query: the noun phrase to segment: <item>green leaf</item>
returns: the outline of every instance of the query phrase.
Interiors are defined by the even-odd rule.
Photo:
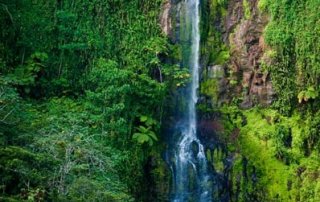
[[[153,139],[153,140],[158,141],[158,139],[155,133],[151,131],[147,134]]]
[[[134,133],[132,137],[134,139],[138,139],[140,135],[143,135],[140,133]]]
[[[146,122],[148,119],[148,117],[146,116],[141,116],[140,119],[141,122]]]

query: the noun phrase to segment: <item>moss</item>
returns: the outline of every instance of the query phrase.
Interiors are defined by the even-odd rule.
[[[212,156],[212,160],[213,164],[214,167],[217,172],[223,173],[224,165],[223,163],[224,155],[223,151],[220,149],[215,149],[213,152]]]
[[[267,142],[262,138],[265,136],[274,131],[274,126],[268,124],[266,120],[262,118],[261,114],[255,111],[246,111],[245,114],[248,124],[241,129],[241,134],[240,138],[241,150],[244,155],[250,160],[257,169],[262,171],[264,176],[262,179],[262,183],[267,186],[267,188],[270,198],[275,199],[277,198],[281,201],[288,201],[289,198],[287,190],[287,184],[289,177],[288,171],[289,167],[285,165],[274,157],[274,154]]]
[[[249,19],[251,15],[250,6],[249,2],[247,1],[249,0],[243,0],[243,4],[244,14],[245,19]]]
[[[264,11],[268,10],[267,9],[268,4],[268,0],[259,0],[258,5],[259,10]]]
[[[213,21],[215,25],[216,24],[221,24],[220,20],[227,14],[227,1],[225,0],[205,1],[203,4],[204,8],[203,9],[202,20],[201,39],[203,44],[201,52],[204,58],[206,58],[205,64],[212,64],[221,65],[225,63],[229,60],[230,55],[227,46],[223,43],[221,34],[219,26],[211,26]]]
[[[230,79],[230,83],[232,86],[236,86],[238,83],[238,81],[234,79]]]
[[[308,132],[312,126],[311,119],[317,123],[316,118],[312,118],[295,111],[291,117],[281,115],[278,111],[271,109],[262,109],[256,108],[249,110],[242,110],[234,106],[225,106],[220,109],[223,115],[224,125],[231,137],[234,136],[231,131],[235,131],[237,127],[241,133],[234,144],[239,148],[235,149],[240,153],[235,156],[234,165],[232,169],[233,173],[233,187],[235,187],[236,177],[242,176],[241,171],[246,170],[241,163],[241,158],[245,157],[248,161],[246,169],[251,169],[255,170],[258,180],[256,185],[259,189],[253,188],[250,181],[245,182],[241,179],[240,197],[242,201],[249,201],[253,199],[250,193],[256,192],[259,193],[256,197],[262,197],[266,201],[315,201],[319,195],[320,165],[320,159],[319,152],[315,150],[308,156],[305,152],[310,150],[305,144],[306,140],[310,137]],[[279,151],[284,152],[279,157],[278,153]],[[265,191],[265,195],[258,195]]]
[[[213,103],[217,103],[216,102],[218,99],[218,83],[216,79],[209,79],[201,83],[201,94],[205,95],[206,96],[211,98]]]
[[[224,49],[224,46],[223,49],[219,52],[217,56],[213,57],[215,56],[212,55],[213,58],[211,58],[214,62],[214,64],[220,65],[224,64],[229,60],[230,56],[230,54],[228,50]]]
[[[213,165],[212,166],[216,172],[223,173],[224,167],[223,161],[225,156],[224,157],[224,152],[219,148],[217,148],[213,150],[208,149],[206,152],[206,157],[208,161],[209,162]]]
[[[160,155],[156,154],[153,157],[154,165],[155,163],[153,170],[151,170],[151,175],[153,182],[153,188],[155,192],[149,199],[151,201],[167,201],[169,193],[170,184],[171,180],[170,171],[167,165],[161,157]],[[160,153],[159,151],[156,152]]]

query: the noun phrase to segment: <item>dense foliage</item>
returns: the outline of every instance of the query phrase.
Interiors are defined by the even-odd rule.
[[[278,111],[270,109],[262,109],[256,108],[249,110],[242,110],[236,107],[225,107],[222,109],[225,128],[232,137],[235,133],[239,133],[239,138],[235,143],[228,145],[229,151],[236,152],[241,151],[235,158],[233,170],[235,177],[241,175],[244,171],[243,163],[246,158],[246,175],[250,175],[253,182],[249,183],[248,179],[243,176],[241,178],[241,184],[239,192],[240,196],[240,201],[253,201],[257,200],[262,201],[318,201],[320,196],[319,171],[320,166],[319,151],[319,144],[317,138],[319,131],[319,113],[315,119],[310,115],[305,119],[298,111],[289,117],[281,115]],[[233,181],[239,180],[236,177]]]
[[[0,201],[167,201],[170,180],[161,156],[164,146],[160,135],[164,120],[171,120],[167,113],[172,106],[171,100],[177,87],[184,86],[190,75],[176,64],[181,56],[179,46],[171,44],[161,32],[159,25],[159,16],[163,0],[1,0],[0,8]],[[210,98],[211,105],[200,103],[199,109],[218,119],[208,128],[218,126],[216,131],[227,147],[214,153],[208,150],[208,160],[212,162],[217,172],[222,172],[230,179],[226,183],[230,192],[230,198],[235,201],[320,201],[320,90],[319,86],[320,62],[319,51],[320,24],[319,0],[259,0],[259,11],[252,10],[255,0],[242,0],[239,12],[243,21],[250,19],[253,13],[259,12],[269,20],[262,35],[265,45],[264,54],[260,62],[262,70],[270,73],[273,87],[277,94],[272,106],[264,108],[257,106],[249,110],[240,109],[237,105],[238,96],[218,108],[219,96],[219,81],[215,78],[203,79],[199,90],[203,97]],[[232,56],[230,44],[225,43],[223,28],[224,20],[235,0],[201,0],[201,44],[202,64],[227,66]],[[236,86],[238,81],[230,78],[229,85]],[[183,102],[176,101],[177,107],[183,108]],[[235,74],[226,68],[226,76]]]
[[[235,153],[232,171],[233,175],[232,181],[239,201],[320,201],[320,163],[320,140],[319,136],[320,132],[319,83],[320,62],[319,58],[319,14],[318,9],[320,5],[319,0],[309,0],[295,1],[283,0],[279,1],[273,0],[259,0],[259,7],[261,14],[267,17],[269,21],[263,33],[266,48],[261,63],[262,70],[270,73],[273,87],[276,92],[276,96],[271,106],[267,107],[257,106],[249,110],[241,109],[231,103],[223,106],[220,110],[226,135],[233,141],[228,143],[228,151]],[[247,1],[243,1],[243,9],[245,20],[250,16]],[[203,88],[208,88],[205,81]]]
[[[320,200],[320,127],[320,119],[319,74],[320,70],[319,43],[319,11],[320,1],[316,0],[231,0],[227,1],[219,0],[208,1],[204,0],[202,30],[202,51],[204,63],[209,66],[203,74],[200,90],[205,99],[199,106],[207,128],[213,127],[215,132],[208,135],[208,139],[213,138],[216,146],[207,151],[207,157],[213,168],[227,179],[228,183],[225,189],[218,193],[223,196],[225,190],[231,190],[228,196],[231,201],[308,201],[312,202]],[[232,61],[251,59],[245,55],[249,50],[251,43],[263,47],[262,56],[258,61],[259,65],[251,69],[254,74],[262,72],[271,77],[272,87],[275,93],[270,106],[257,102],[255,106],[241,108],[241,102],[247,94],[241,88],[246,79],[254,80],[252,76],[245,78],[245,63],[239,63],[240,71],[234,72]],[[239,49],[245,49],[240,57],[231,53],[235,47]],[[259,35],[258,42],[251,41],[245,44],[250,37]],[[224,68],[222,73],[213,68],[214,65],[220,65]],[[237,93],[233,94],[228,85],[240,89]],[[227,28],[233,25],[238,22],[229,35]],[[239,37],[235,42],[231,40],[236,33]],[[258,49],[252,53],[260,54]],[[229,76],[236,75],[236,80]],[[261,22],[265,27],[261,29]],[[208,120],[208,117],[215,117]]]
[[[89,1],[85,0],[76,1],[58,0],[5,0],[0,3],[0,115],[0,187],[1,193],[0,200],[33,201],[122,201],[145,200],[153,193],[148,193],[149,187],[144,185],[148,181],[146,172],[154,172],[146,169],[149,157],[161,162],[159,149],[161,144],[155,144],[159,139],[160,124],[166,105],[166,96],[181,80],[179,74],[186,73],[170,65],[164,64],[162,60],[173,52],[174,48],[162,34],[157,20],[163,0],[150,1],[138,0],[114,0],[110,1],[100,0]]]
[[[273,85],[277,92],[278,96],[276,104],[281,111],[288,113],[293,110],[297,103],[308,102],[308,105],[315,110],[319,110],[319,86],[320,62],[318,54],[320,46],[319,40],[320,28],[319,20],[320,16],[318,11],[319,5],[319,0],[284,1],[262,0],[258,3],[261,9],[269,13],[271,19],[264,33],[266,42],[270,45],[275,52],[272,54],[276,60],[275,64],[269,66],[268,68],[272,75]]]

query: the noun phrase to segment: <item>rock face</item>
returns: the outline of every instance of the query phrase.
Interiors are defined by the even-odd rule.
[[[268,20],[267,16],[262,15],[257,7],[258,0],[247,0],[248,4],[246,9],[244,6],[244,2],[241,0],[231,0],[228,9],[228,13],[225,20],[225,26],[226,30],[224,38],[225,38],[230,47],[231,53],[230,63],[228,68],[232,71],[233,76],[239,81],[237,86],[234,89],[234,93],[239,95],[242,94],[243,98],[241,105],[244,108],[248,108],[256,104],[260,104],[264,106],[272,104],[274,93],[271,82],[269,73],[261,68],[261,64],[263,56],[266,51],[264,40],[262,34]],[[248,14],[244,15],[246,11]]]
[[[220,79],[224,77],[224,71],[223,66],[219,65],[212,65],[214,66],[209,66],[208,69],[208,78],[211,79]]]
[[[172,9],[172,4],[170,0],[168,0],[163,4],[162,9],[162,10],[160,18],[160,22],[161,28],[163,32],[165,35],[170,36],[172,33],[172,18],[170,14]]]
[[[212,26],[216,26],[221,34],[222,41],[228,47],[230,57],[226,63],[222,64],[209,63],[207,69],[207,76],[202,80],[211,79],[218,79],[216,86],[217,90],[218,103],[231,102],[234,97],[240,98],[241,101],[240,106],[243,108],[249,108],[258,104],[263,106],[267,106],[271,104],[275,95],[272,85],[270,76],[266,69],[262,69],[262,63],[269,59],[265,55],[269,48],[265,44],[262,34],[268,21],[268,17],[260,12],[258,8],[258,0],[229,0],[226,11],[226,15],[216,16],[215,22],[208,22]],[[179,42],[180,38],[179,28],[180,24],[180,18],[181,0],[168,0],[163,3],[162,10],[159,21],[164,34],[168,36],[173,43]],[[221,70],[221,65],[224,69],[223,78],[211,78],[210,73],[218,66]]]
[[[220,65],[211,65],[213,66],[208,66],[207,69],[206,81],[210,81],[215,84],[215,89],[216,87],[215,93],[217,94],[216,97],[216,98],[211,105],[215,106],[219,105],[229,98],[227,98],[228,94],[228,88],[227,90],[228,81],[226,78],[226,76],[224,66]],[[205,86],[211,88],[214,86]]]
[[[163,3],[162,7],[161,12],[159,19],[160,26],[164,34],[174,43],[179,43],[180,37],[180,31],[179,33],[180,27],[180,21],[181,5],[182,1],[180,0],[167,0]]]

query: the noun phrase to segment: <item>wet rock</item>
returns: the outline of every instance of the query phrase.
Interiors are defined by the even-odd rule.
[[[216,99],[210,101],[212,107],[213,106],[218,106],[222,103],[225,102],[227,94],[227,88],[228,80],[226,77],[225,71],[225,67],[221,65],[210,65],[212,66],[208,66],[204,80],[207,81],[213,80],[216,81],[215,84],[216,92],[217,96]],[[204,101],[206,100],[201,100]]]
[[[248,109],[252,107],[253,107],[253,103],[252,100],[247,97],[246,97],[242,103],[241,102],[240,107],[244,109]]]
[[[197,155],[199,152],[199,144],[195,141],[193,141],[191,145],[192,152],[194,156],[198,156]]]
[[[220,79],[224,77],[224,70],[223,66],[219,65],[212,65],[214,66],[209,66],[208,69],[208,79]]]

